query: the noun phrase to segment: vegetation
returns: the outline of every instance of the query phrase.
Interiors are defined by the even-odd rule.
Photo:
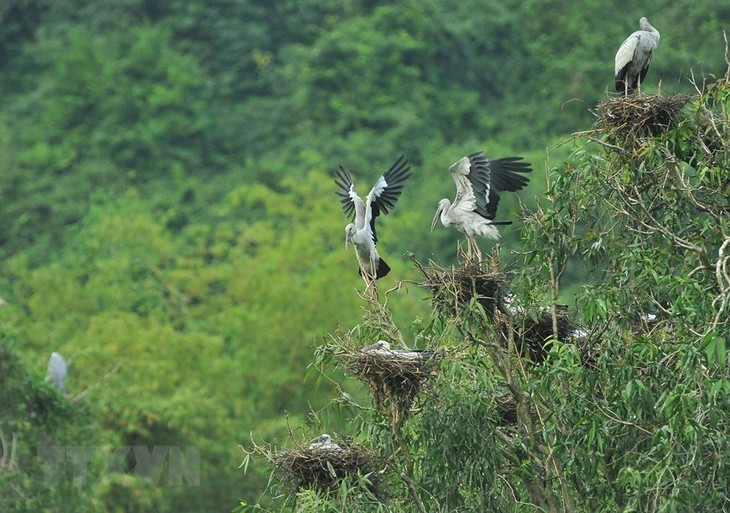
[[[730,12],[725,2],[658,2],[652,14],[594,2],[475,2],[197,1],[11,0],[0,5],[0,292],[0,510],[5,511],[222,511],[238,509],[489,511],[720,511],[728,508],[728,325],[728,158],[730,89],[722,49]],[[409,250],[419,262],[455,263],[457,234],[443,229],[426,234],[437,201],[454,190],[445,170],[456,158],[482,148],[491,156],[525,155],[535,166],[530,189],[503,199],[499,215],[517,222],[503,231],[500,271],[526,311],[566,302],[572,324],[589,332],[583,341],[549,338],[542,364],[517,354],[521,331],[503,304],[495,314],[474,301],[459,322],[430,310],[417,268],[403,254]],[[343,218],[334,195],[332,172],[340,162],[351,168],[359,185],[366,187],[402,153],[416,170],[395,211],[383,219],[379,246],[394,271],[380,283],[380,302],[356,294],[362,287],[353,254],[343,251]],[[268,469],[257,460],[240,470],[243,446],[272,440],[277,451],[322,432],[351,437],[383,460],[377,495],[357,474],[326,493],[267,485]],[[419,393],[410,415],[393,418],[334,363],[329,350],[344,340],[358,347],[392,336],[409,346],[450,349]],[[606,90],[612,82],[612,53],[644,14],[663,35],[643,91],[689,95],[658,130],[629,134],[607,121]],[[43,381],[46,358],[55,349],[70,359],[66,398]],[[504,401],[514,401],[514,422],[504,423]],[[648,326],[638,315],[657,309],[658,320]],[[549,146],[547,177],[540,172]],[[554,147],[575,130],[583,134]]]

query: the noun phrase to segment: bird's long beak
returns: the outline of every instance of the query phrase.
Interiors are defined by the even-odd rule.
[[[433,231],[439,219],[441,212],[442,214],[442,209],[439,207],[436,212],[434,217],[432,221],[431,227],[431,231]]]

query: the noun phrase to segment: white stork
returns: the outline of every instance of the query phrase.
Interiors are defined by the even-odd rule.
[[[309,449],[317,451],[343,451],[344,449],[337,444],[333,442],[330,435],[326,434],[323,434],[318,437],[314,439],[310,442]]]
[[[391,349],[390,344],[384,340],[379,340],[379,341],[363,348],[361,351],[366,353],[375,354],[394,357],[394,358],[406,360],[427,360],[433,356],[433,351],[427,351],[411,350],[407,349],[403,350],[399,349]]]
[[[617,92],[624,92],[625,96],[637,89],[641,95],[641,84],[645,79],[654,51],[657,47],[660,39],[660,34],[648,21],[646,17],[642,17],[639,21],[641,30],[633,32],[620,46],[615,57],[615,86]]]
[[[346,249],[351,242],[355,247],[357,258],[360,266],[359,273],[370,280],[381,278],[387,275],[390,270],[388,264],[379,256],[376,246],[378,241],[375,226],[375,220],[381,212],[386,215],[395,205],[403,188],[404,181],[411,176],[410,168],[402,155],[379,179],[363,201],[355,190],[350,170],[340,165],[335,182],[339,189],[337,193],[340,198],[345,215],[354,221],[345,227],[345,241]]]
[[[504,191],[513,192],[524,188],[530,180],[522,174],[533,171],[530,164],[522,161],[523,157],[507,157],[493,160],[485,157],[482,151],[464,157],[450,166],[449,170],[457,188],[456,196],[452,204],[446,197],[440,201],[430,229],[434,229],[439,218],[445,227],[453,226],[467,236],[467,259],[472,259],[472,248],[481,262],[482,255],[474,237],[479,236],[497,240],[500,236],[496,225],[511,224],[511,221],[494,221],[500,197],[498,193]]]
[[[65,360],[59,352],[52,352],[49,358],[47,367],[48,379],[54,384],[57,389],[63,393],[65,393],[65,381],[67,377],[67,365]]]

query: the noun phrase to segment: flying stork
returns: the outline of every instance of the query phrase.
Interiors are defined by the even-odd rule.
[[[434,229],[439,218],[445,227],[453,226],[467,236],[467,261],[472,259],[472,249],[481,263],[482,255],[474,237],[479,236],[497,240],[500,236],[496,225],[509,225],[512,221],[494,221],[500,197],[498,193],[505,191],[512,192],[520,190],[526,186],[530,179],[522,174],[532,171],[531,164],[522,161],[524,157],[507,157],[493,160],[484,156],[484,152],[480,151],[464,157],[450,166],[449,170],[456,185],[457,193],[452,204],[446,197],[440,201],[430,229]]]
[[[620,46],[615,57],[615,86],[617,92],[623,92],[625,96],[637,89],[641,95],[641,84],[645,79],[654,51],[657,47],[660,39],[660,34],[648,21],[645,16],[639,19],[640,30],[632,33]]]
[[[339,166],[335,182],[338,187],[337,194],[340,198],[345,215],[353,221],[345,227],[345,247],[348,248],[350,243],[354,244],[359,265],[360,274],[370,280],[381,278],[387,275],[391,267],[379,256],[376,246],[378,241],[374,223],[380,213],[387,214],[395,205],[400,195],[405,181],[411,176],[410,167],[402,155],[379,179],[363,201],[355,190],[351,172],[345,167]]]

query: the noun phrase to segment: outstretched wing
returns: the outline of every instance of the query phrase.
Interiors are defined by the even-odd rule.
[[[379,215],[381,211],[386,214],[394,207],[402,191],[405,181],[412,176],[411,169],[405,157],[402,154],[379,179],[366,198],[366,204],[370,205],[371,211],[370,226],[374,242],[377,243],[377,237],[375,227],[375,220]]]
[[[521,157],[507,157],[493,160],[485,157],[483,152],[477,152],[468,156],[470,172],[467,177],[472,185],[476,203],[476,213],[492,221],[495,217],[500,197],[498,192],[514,192],[520,190],[526,186],[530,179],[523,175],[532,171],[531,165]]]
[[[355,213],[355,200],[358,196],[354,189],[354,185],[351,173],[346,167],[340,165],[338,170],[336,172],[336,177],[335,182],[338,188],[336,192],[340,200],[345,215],[354,221]]]
[[[472,163],[471,156],[461,159],[450,166],[449,170],[456,186],[456,195],[451,208],[467,212],[472,212],[476,211],[478,206],[476,196],[477,190],[484,189],[482,182],[485,178],[476,175]],[[486,182],[488,183],[490,177],[486,176]]]

